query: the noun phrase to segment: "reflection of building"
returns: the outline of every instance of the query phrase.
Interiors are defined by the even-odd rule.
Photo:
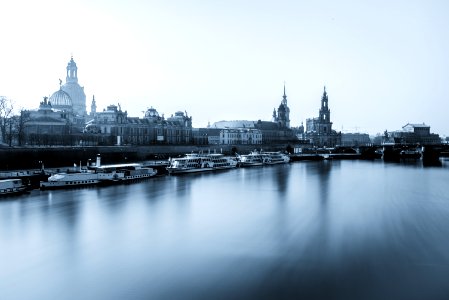
[[[386,133],[386,137],[389,142],[393,142],[399,144],[422,144],[426,145],[433,144],[437,144],[442,143],[438,134],[430,133],[430,126],[423,123],[421,124],[412,124],[408,123],[402,127],[402,130],[395,131]]]
[[[341,134],[332,129],[332,123],[330,120],[330,110],[328,104],[328,95],[324,86],[324,91],[321,100],[321,106],[318,118],[306,119],[306,138],[310,139],[311,143],[315,146],[320,147],[333,147],[341,144]]]

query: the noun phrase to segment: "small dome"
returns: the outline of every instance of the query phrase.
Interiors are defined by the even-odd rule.
[[[158,118],[159,116],[158,112],[157,111],[157,110],[152,107],[148,109],[145,114],[145,118]]]
[[[63,108],[72,107],[72,101],[68,93],[67,93],[60,89],[54,93],[53,93],[49,99],[49,101],[54,108]]]

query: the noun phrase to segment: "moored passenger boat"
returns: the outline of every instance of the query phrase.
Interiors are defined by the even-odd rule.
[[[98,184],[100,180],[99,176],[96,172],[90,171],[80,171],[82,172],[66,173],[57,173],[49,177],[47,181],[40,181],[40,189],[44,190],[47,189],[52,189],[73,187],[86,186]]]
[[[237,165],[237,161],[230,157],[227,157],[221,154],[208,154],[204,155],[198,154],[186,154],[186,157],[177,158],[173,158],[169,160],[169,166],[166,168],[169,174],[173,174],[190,173],[210,171],[217,170],[235,168]]]
[[[131,163],[127,164],[103,165],[98,167],[94,167],[96,173],[100,176],[104,176],[104,178],[100,178],[100,181],[104,183],[113,182],[119,182],[135,180],[143,179],[152,177],[157,174],[157,170],[148,167],[144,167],[140,164],[136,163]]]
[[[261,152],[262,155],[265,155],[269,157],[269,158],[266,162],[266,164],[271,164],[269,165],[275,164],[279,164],[286,163],[290,162],[290,158],[288,155],[281,152]]]
[[[254,151],[248,154],[238,156],[238,164],[240,167],[261,166],[268,163],[269,157],[260,153],[256,151]]]
[[[0,196],[4,196],[11,195],[20,194],[25,192],[28,190],[28,186],[24,184],[23,183],[21,179],[3,179],[5,180],[0,180]]]
[[[58,173],[53,175],[48,178],[48,181],[40,181],[40,187],[43,191],[45,189],[68,188],[96,185],[101,183],[104,184],[108,184],[122,182],[147,178],[155,176],[157,173],[156,169],[142,167],[142,165],[137,163],[133,163],[109,165],[101,165],[99,159],[97,162],[98,166],[90,166],[88,170],[80,170],[79,172],[67,173]]]

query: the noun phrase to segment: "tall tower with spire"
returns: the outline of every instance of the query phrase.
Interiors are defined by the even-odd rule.
[[[321,100],[321,107],[319,111],[319,125],[318,132],[321,134],[327,134],[331,133],[332,129],[332,123],[330,120],[330,110],[328,104],[328,96],[326,91],[326,87],[324,85],[324,89],[323,94]]]
[[[290,120],[289,118],[290,110],[287,104],[287,98],[286,94],[285,83],[284,84],[284,91],[283,98],[280,105],[279,106],[277,114],[277,121],[281,126],[286,128],[290,128]]]
[[[96,107],[97,109],[96,102],[94,94],[92,99],[91,106],[91,114],[92,116],[96,114]]]

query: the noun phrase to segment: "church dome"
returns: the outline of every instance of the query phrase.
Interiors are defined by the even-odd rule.
[[[49,100],[53,108],[72,108],[72,100],[68,93],[67,93],[61,89],[52,94]]]

